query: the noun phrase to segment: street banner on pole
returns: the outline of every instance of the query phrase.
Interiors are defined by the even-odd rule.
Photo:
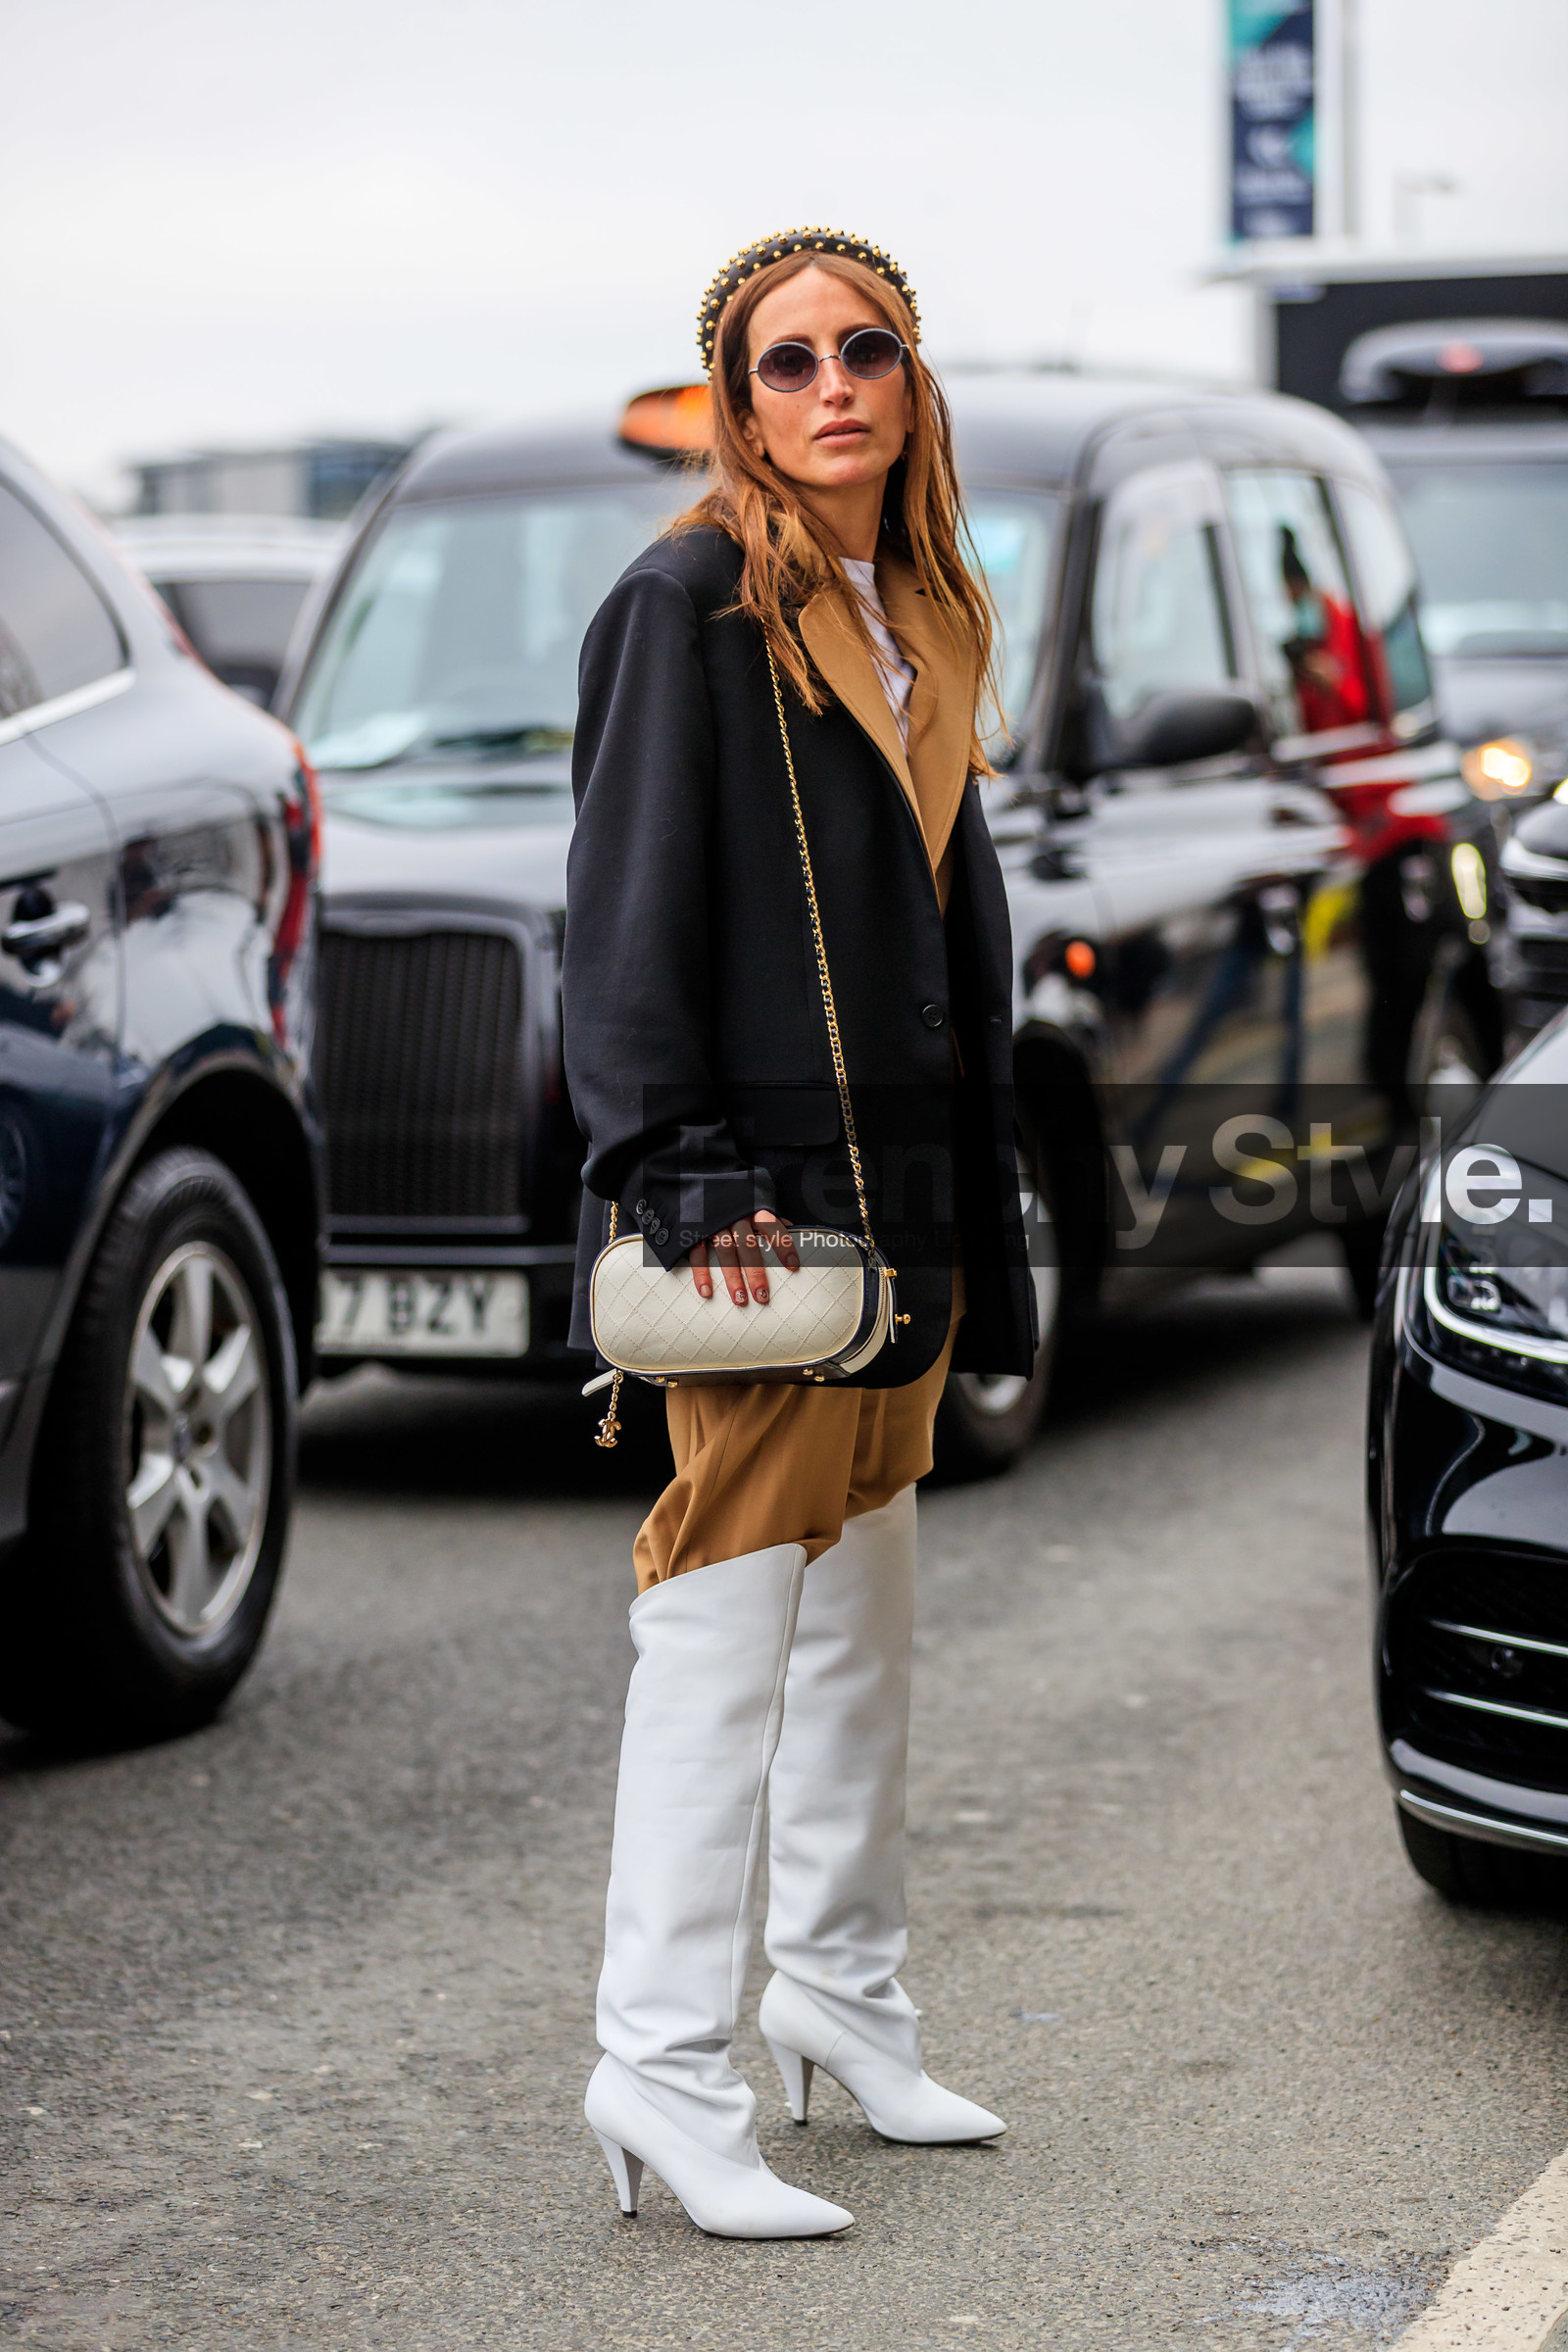
[[[1328,224],[1318,219],[1318,92],[1320,54],[1317,0],[1228,0],[1231,119],[1230,235],[1237,240],[1273,240],[1312,236]]]

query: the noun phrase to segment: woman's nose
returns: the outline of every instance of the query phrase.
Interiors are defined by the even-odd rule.
[[[854,382],[839,354],[831,353],[820,358],[818,365],[823,397],[836,400],[854,396]]]

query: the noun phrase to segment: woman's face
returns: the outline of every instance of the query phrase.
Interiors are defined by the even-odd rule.
[[[851,285],[818,269],[808,268],[760,300],[749,326],[748,366],[753,368],[767,346],[787,340],[808,344],[820,362],[814,380],[800,392],[780,393],[750,376],[751,409],[741,425],[753,454],[768,459],[779,473],[806,489],[836,490],[881,481],[901,454],[912,421],[912,399],[904,365],[877,380],[863,381],[849,374],[837,355],[847,336],[861,326],[886,327],[888,321]]]

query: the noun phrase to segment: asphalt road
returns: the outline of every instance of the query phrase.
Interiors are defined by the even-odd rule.
[[[5,1891],[0,2108],[8,2189],[0,2239],[0,2343],[60,2352],[531,2346],[862,2352],[954,2345],[1312,2347],[1381,2344],[1568,2138],[1562,2049],[1565,1931],[1558,1923],[1447,1912],[1403,1864],[1370,1733],[1359,1458],[1364,1342],[1329,1274],[1210,1287],[1101,1341],[1072,1383],[1073,1407],[1009,1480],[926,1497],[912,1789],[912,1968],[933,2072],[1002,2110],[1013,2128],[994,2149],[920,2152],[882,2145],[830,2083],[798,2132],[753,2029],[742,2043],[776,2166],[858,2215],[840,2241],[748,2246],[703,2239],[659,2186],[625,2225],[582,2122],[635,1522],[660,1470],[655,1415],[612,1462],[587,1445],[586,1407],[494,1388],[359,1380],[312,1403],[293,1565],[268,1652],[220,1724],[187,1741],[125,1756],[61,1758],[0,1743]]]

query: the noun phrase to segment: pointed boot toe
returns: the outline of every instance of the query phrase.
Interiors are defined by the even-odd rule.
[[[880,2080],[866,2080],[869,2071],[862,2066],[852,2068],[860,2082],[847,2082],[875,2131],[888,2139],[909,2144],[960,2144],[994,2138],[1006,2132],[1006,2123],[979,2105],[943,2087],[922,2072],[916,2079],[893,2080],[891,2070]]]

